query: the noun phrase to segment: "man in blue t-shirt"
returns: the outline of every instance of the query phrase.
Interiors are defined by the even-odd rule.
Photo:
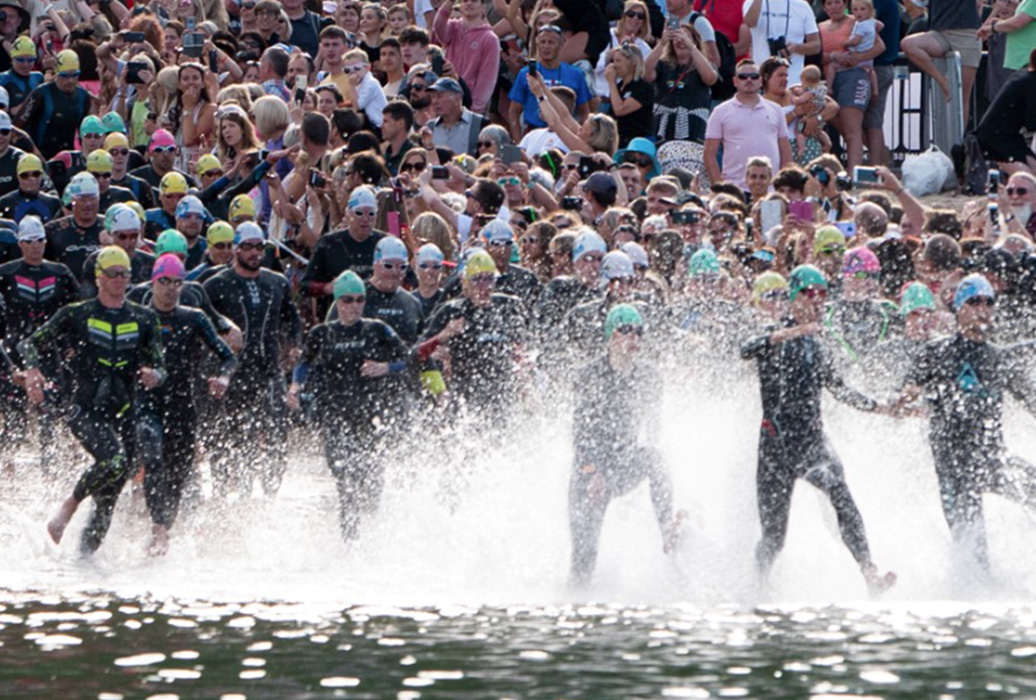
[[[564,40],[561,29],[555,25],[546,25],[540,29],[535,40],[538,59],[537,72],[547,87],[567,86],[576,92],[577,118],[582,123],[589,115],[588,103],[592,98],[583,72],[571,65],[560,61],[560,50]],[[510,130],[512,137],[517,144],[523,136],[523,122],[531,128],[544,128],[546,124],[540,115],[536,97],[530,90],[528,84],[528,66],[520,71],[508,96],[512,102],[509,113]]]

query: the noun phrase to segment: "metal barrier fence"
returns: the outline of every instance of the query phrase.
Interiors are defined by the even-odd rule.
[[[926,75],[913,69],[902,53],[894,66],[895,78],[887,103],[884,124],[885,140],[891,154],[893,167],[899,167],[906,155],[921,152],[933,144],[948,155],[954,145],[962,143],[964,134],[963,115],[963,100],[961,94],[961,65],[959,53],[953,52],[943,58],[935,59],[935,64],[949,79],[951,99],[948,103],[937,84]]]

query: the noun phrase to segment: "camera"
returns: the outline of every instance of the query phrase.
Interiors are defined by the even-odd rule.
[[[809,174],[817,180],[821,185],[826,186],[830,181],[830,175],[826,169],[819,165],[816,165],[809,169]]]
[[[853,184],[852,180],[846,172],[840,172],[836,177],[836,186],[838,190],[843,192],[852,189]]]
[[[771,56],[779,56],[784,57],[788,54],[786,36],[781,36],[774,39],[767,39],[769,50]]]
[[[575,211],[581,211],[584,201],[581,197],[569,196],[562,197],[561,206],[562,210]]]

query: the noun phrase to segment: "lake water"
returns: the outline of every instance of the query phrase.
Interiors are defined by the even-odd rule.
[[[108,538],[96,556],[84,560],[75,549],[87,508],[75,518],[61,547],[48,543],[42,527],[78,472],[71,464],[57,483],[45,482],[30,454],[0,484],[0,698],[399,698],[846,698],[937,698],[1036,697],[1035,525],[1023,507],[987,497],[993,573],[988,579],[952,555],[921,423],[868,416],[831,404],[827,425],[864,518],[875,561],[899,574],[899,584],[873,601],[838,537],[832,509],[808,486],[797,487],[787,545],[766,588],[756,586],[751,556],[758,533],[754,488],[757,400],[751,380],[718,388],[704,379],[692,390],[667,397],[662,447],[673,472],[677,504],[692,513],[686,544],[676,556],[664,556],[645,486],[611,504],[593,585],[582,592],[568,588],[567,485],[571,454],[565,428],[531,421],[513,435],[521,449],[506,452],[480,447],[467,460],[418,439],[409,456],[393,462],[380,511],[355,545],[345,547],[336,531],[333,485],[316,453],[300,446],[277,499],[203,500],[191,507],[174,529],[169,556],[153,559],[145,554],[149,525],[141,503],[126,490]],[[1031,420],[1012,410],[1008,425],[1008,442],[1021,456],[1036,457]],[[456,440],[470,446],[481,443],[469,435]]]

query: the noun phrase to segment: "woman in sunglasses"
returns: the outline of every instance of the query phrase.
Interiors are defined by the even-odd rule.
[[[652,51],[649,42],[653,42],[647,8],[643,0],[629,0],[625,3],[623,13],[616,25],[610,32],[610,43],[606,51],[602,52],[595,68],[594,79],[595,93],[603,99],[609,95],[610,89],[605,73],[608,61],[608,53],[617,48],[626,41],[638,47],[645,58]]]
[[[512,144],[511,138],[506,129],[498,125],[490,125],[483,128],[479,134],[478,143],[478,156],[489,154],[495,157],[499,157],[501,147]]]
[[[718,79],[718,72],[704,54],[700,35],[691,25],[684,25],[676,29],[666,27],[661,39],[645,60],[645,80],[654,84],[655,90],[653,135],[660,141],[682,140],[703,144],[706,125],[711,105],[711,87]]]

